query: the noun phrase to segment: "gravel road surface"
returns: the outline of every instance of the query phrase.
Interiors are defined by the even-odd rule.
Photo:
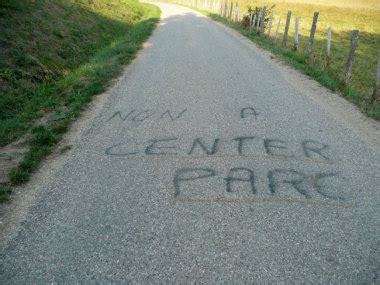
[[[215,282],[300,283],[379,283],[380,215],[379,211],[380,169],[380,150],[360,134],[365,128],[355,127],[338,114],[345,112],[310,95],[324,89],[309,80],[317,89],[310,91],[306,80],[303,89],[290,82],[295,75],[287,74],[278,62],[228,29],[189,9],[167,4],[158,4],[163,12],[162,22],[139,55],[108,93],[106,101],[85,129],[63,163],[38,184],[38,194],[22,219],[14,229],[0,256],[0,283],[145,283]],[[336,95],[330,93],[331,101],[336,102],[344,101]],[[351,106],[353,115],[359,112]]]

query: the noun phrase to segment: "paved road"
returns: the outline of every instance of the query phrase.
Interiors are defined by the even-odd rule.
[[[293,86],[277,64],[221,26],[185,8],[161,4],[164,18],[148,44],[112,90],[104,106],[88,127],[66,161],[46,183],[41,184],[38,197],[15,236],[1,254],[0,283],[94,283],[129,282],[142,283],[248,281],[255,282],[379,283],[379,226],[380,154],[327,108]]]

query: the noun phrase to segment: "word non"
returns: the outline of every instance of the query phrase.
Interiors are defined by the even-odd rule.
[[[172,121],[174,121],[182,117],[187,111],[187,109],[184,109],[178,112],[173,112],[175,111],[168,110],[161,112],[159,112],[155,110],[149,109],[145,109],[147,110],[133,110],[127,113],[123,113],[120,111],[115,112],[107,121],[108,122],[112,120],[113,119],[118,119],[122,121],[141,122],[143,122],[149,119],[166,119]]]

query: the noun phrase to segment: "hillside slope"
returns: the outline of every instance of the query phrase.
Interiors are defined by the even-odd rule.
[[[0,170],[0,196],[9,188],[4,182],[11,168],[9,180],[14,184],[25,182],[41,160],[49,153],[52,146],[57,143],[72,121],[78,116],[85,105],[90,101],[92,96],[105,90],[111,80],[117,76],[125,65],[133,59],[137,51],[153,30],[159,18],[160,12],[157,7],[134,0],[2,0],[0,4]],[[23,145],[23,157],[21,160],[19,153],[9,154],[8,148],[14,144]]]
[[[27,107],[33,110],[26,110],[27,106],[36,95],[37,89],[44,85],[54,83],[88,61],[95,53],[126,33],[132,26],[148,14],[153,8],[141,4],[134,0],[27,0],[1,0],[0,5],[0,124],[0,145],[4,145],[19,137],[30,125],[30,121],[41,115],[41,109],[51,109],[51,106],[46,106],[45,97],[39,103]]]

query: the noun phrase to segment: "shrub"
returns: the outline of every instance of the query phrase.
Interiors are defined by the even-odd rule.
[[[255,18],[255,21],[254,26],[256,25],[258,20],[261,8],[262,7],[258,7],[248,6],[248,14],[244,16],[241,22],[241,25],[244,27],[249,27],[250,21],[250,16],[252,13],[252,18]],[[274,5],[269,8],[266,9],[266,11],[264,19],[264,27],[266,27],[268,22],[269,22],[269,19],[271,12],[275,7],[275,5]]]

